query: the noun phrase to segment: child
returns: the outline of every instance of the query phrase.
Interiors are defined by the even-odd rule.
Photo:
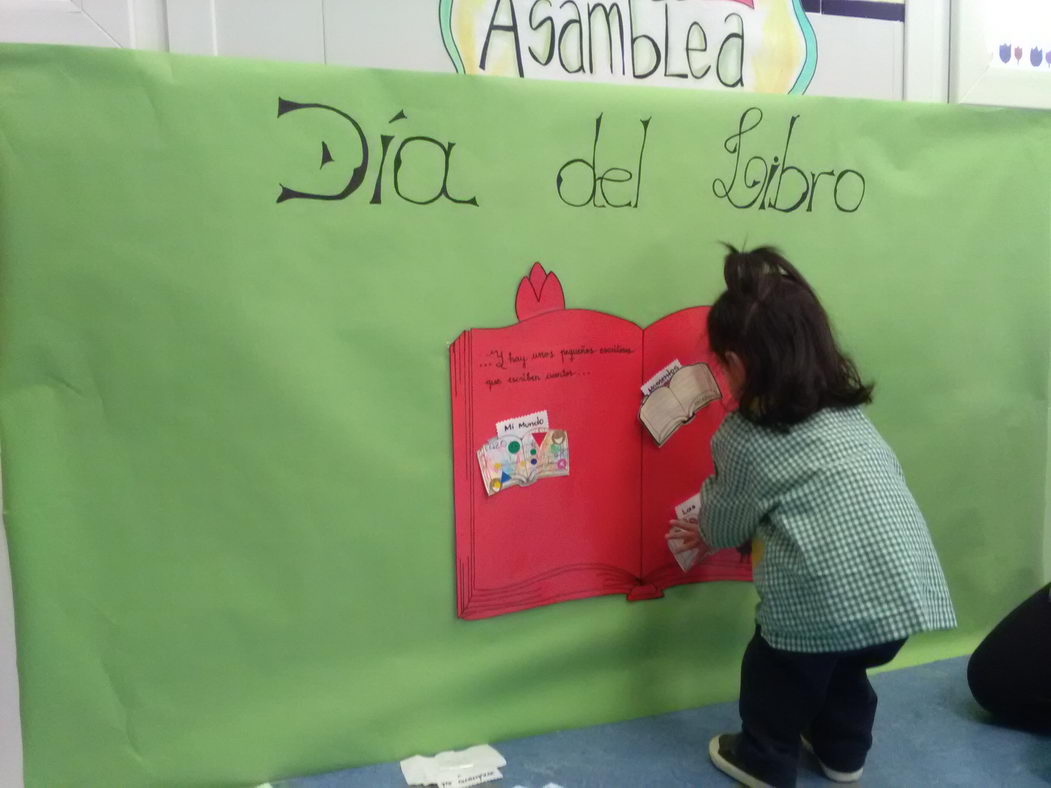
[[[896,457],[859,408],[871,400],[872,386],[862,383],[855,365],[838,349],[825,312],[811,287],[793,266],[771,247],[742,253],[730,248],[723,270],[727,288],[709,311],[708,330],[711,347],[725,368],[738,406],[710,441],[716,471],[703,485],[699,515],[700,539],[714,549],[740,546],[754,538],[765,548],[753,574],[759,597],[756,631],[743,657],[740,695],[741,733],[714,737],[708,750],[715,766],[748,786],[794,786],[801,743],[815,754],[826,776],[841,783],[859,780],[869,747],[877,700],[865,671],[890,661],[913,632],[954,628],[955,616],[944,578],[923,517],[908,489]],[[670,535],[698,537],[696,524],[673,521]]]

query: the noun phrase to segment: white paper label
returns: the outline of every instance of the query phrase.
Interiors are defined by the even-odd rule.
[[[550,430],[547,410],[541,410],[526,415],[505,420],[496,424],[496,436],[508,434],[522,435],[531,432],[545,432]]]
[[[669,382],[671,378],[682,366],[679,360],[675,359],[646,382],[641,388],[643,396],[647,396],[657,389]]]
[[[696,519],[699,512],[700,496],[700,492],[689,499],[681,503],[675,507],[676,517],[681,520]]]

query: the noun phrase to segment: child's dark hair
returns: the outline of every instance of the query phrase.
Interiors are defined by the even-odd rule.
[[[743,361],[745,379],[739,395],[739,413],[753,423],[784,431],[824,408],[857,406],[871,401],[873,385],[863,383],[853,362],[838,349],[826,312],[808,282],[775,248],[763,247],[746,253],[728,245],[723,269],[727,289],[711,308],[707,319],[709,345],[723,361],[731,351]]]

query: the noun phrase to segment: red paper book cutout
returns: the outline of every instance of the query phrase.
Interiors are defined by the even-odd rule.
[[[708,580],[751,580],[751,563],[732,550],[714,554],[684,575],[663,539],[676,505],[690,498],[713,469],[708,442],[730,406],[727,384],[706,342],[706,307],[693,307],[672,313],[644,329],[630,321],[592,310],[566,309],[561,282],[537,263],[518,286],[515,305],[519,323],[502,328],[465,330],[450,348],[458,616],[475,620],[570,599],[624,592],[631,600],[661,597],[664,587]],[[547,409],[550,428],[568,431],[571,474],[487,495],[475,453],[495,434],[496,423],[512,416]],[[681,364],[708,363],[725,397],[704,407],[659,449],[638,419],[642,384],[676,358]]]
[[[565,303],[563,290],[560,282],[554,273],[546,273],[539,262],[535,262],[528,277],[521,279],[516,297],[516,316],[521,321],[548,311],[564,309]]]

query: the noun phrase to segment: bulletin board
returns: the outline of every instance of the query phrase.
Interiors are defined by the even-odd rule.
[[[914,638],[902,661],[960,655],[1039,580],[1046,462],[1051,161],[1048,116],[1015,111],[430,75],[128,52],[10,45],[0,48],[0,433],[16,614],[28,785],[238,785],[725,700],[735,696],[739,655],[753,628],[754,589],[746,582],[691,583],[637,603],[609,594],[474,620],[457,618],[450,347],[463,332],[515,325],[515,288],[537,262],[560,278],[568,308],[594,310],[640,326],[711,303],[720,290],[722,242],[778,245],[822,294],[843,344],[877,386],[870,415],[897,453],[932,531],[961,620],[958,631]],[[566,522],[565,528],[603,529],[603,522]],[[529,487],[499,493],[529,503]],[[569,478],[590,471],[573,455]]]

